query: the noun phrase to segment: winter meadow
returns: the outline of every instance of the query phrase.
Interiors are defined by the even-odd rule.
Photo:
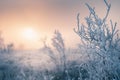
[[[69,40],[65,42],[65,35],[67,35],[67,33],[65,34],[64,32],[67,32],[67,29],[65,29],[63,33],[58,29],[51,28],[47,27],[47,28],[42,28],[46,30],[48,28],[48,31],[52,29],[53,30],[52,34],[51,34],[46,31],[43,34],[47,33],[53,37],[46,36],[38,41],[42,43],[41,44],[34,42],[37,38],[37,36],[42,36],[42,33],[41,34],[37,34],[37,33],[38,32],[33,30],[35,29],[27,28],[21,31],[23,37],[19,37],[21,36],[17,34],[19,28],[12,30],[13,28],[8,29],[10,28],[5,27],[5,30],[11,31],[7,37],[11,37],[7,40],[6,41],[5,35],[4,30],[1,30],[0,35],[0,80],[120,80],[120,36],[119,27],[120,25],[117,25],[117,22],[113,21],[111,17],[109,16],[118,16],[116,15],[111,15],[112,9],[111,11],[112,5],[111,1],[107,0],[103,0],[101,1],[104,6],[103,6],[102,10],[104,10],[102,14],[100,9],[96,9],[99,7],[94,7],[94,4],[89,3],[85,0],[86,2],[82,6],[87,8],[87,12],[81,10],[80,8],[80,14],[78,10],[74,18],[75,20],[75,24],[77,24],[68,30],[73,32],[69,32],[70,36]],[[73,36],[75,36],[79,39],[77,45],[74,46],[76,47],[68,47],[69,43],[65,43],[67,42],[74,43],[78,41],[74,40],[76,41],[71,41],[72,38],[76,38]],[[1,0],[1,4],[0,5],[8,5],[14,2],[14,0],[9,1],[8,3]],[[17,43],[19,43],[15,37],[15,35],[18,36],[22,44],[17,47],[16,48]],[[66,6],[72,5],[74,1],[69,0],[71,4],[65,5],[67,4],[67,0],[66,1],[66,3],[62,8]],[[29,24],[36,22],[32,16],[32,20]],[[59,0],[57,1],[59,2],[54,4],[56,5],[61,4],[65,4],[60,2]],[[24,15],[18,11],[18,12],[20,17]],[[70,24],[69,23],[69,19],[63,22]],[[29,49],[24,47],[24,45],[28,45]],[[40,45],[43,45],[38,48],[36,49],[33,49]],[[85,14],[85,16],[82,20],[82,14]],[[5,24],[9,24],[9,21],[6,21]],[[16,31],[15,34],[10,34],[14,31]],[[14,40],[12,43],[12,38],[13,39],[17,42],[15,44]],[[48,20],[48,24],[50,24],[49,21],[52,21],[52,17],[51,20]],[[1,16],[1,21],[4,20]],[[9,43],[5,43],[10,40],[11,40]],[[48,14],[52,16],[51,12]],[[95,4],[99,5],[99,2]],[[60,23],[58,22],[56,21],[56,24]],[[4,28],[4,25],[0,28]],[[17,4],[16,2],[13,6]],[[1,15],[3,14],[1,10]],[[58,18],[62,20],[64,19],[60,18]],[[33,14],[31,13],[27,12],[30,14]],[[73,5],[77,5],[77,2],[76,4]],[[35,10],[38,10],[38,6],[37,9]],[[28,18],[26,17],[27,18],[22,18],[24,19]],[[43,17],[42,20],[44,21]],[[49,0],[48,3],[50,3]],[[7,19],[9,20],[7,16]],[[11,36],[14,35],[14,37]],[[74,0],[77,1],[79,0]],[[12,16],[13,17],[14,13]],[[11,21],[10,24],[12,23]]]

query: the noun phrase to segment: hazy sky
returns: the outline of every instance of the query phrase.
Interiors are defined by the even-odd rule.
[[[67,45],[71,47],[76,45],[76,44],[80,42],[79,37],[74,33],[73,28],[75,28],[77,24],[76,23],[76,16],[79,11],[80,13],[81,18],[81,22],[85,23],[84,22],[84,17],[87,16],[89,11],[85,5],[85,3],[88,3],[94,7],[99,15],[99,16],[103,17],[104,14],[105,16],[106,9],[105,5],[103,1],[104,0],[0,0],[0,30],[2,30],[3,36],[5,40],[6,43],[13,42],[16,46],[17,48],[23,46],[26,48],[37,48],[41,47],[42,43],[42,38],[43,40],[46,36],[49,45],[50,39],[53,35],[55,29],[59,30],[63,35],[65,41]],[[120,9],[119,11],[120,5],[120,0],[108,0],[108,2],[112,4],[111,10],[110,12],[109,19],[113,19],[112,20],[117,22],[118,24],[118,28],[120,28]],[[24,29],[25,28],[33,28],[36,32],[39,37],[35,40],[28,40],[24,38],[22,34]]]

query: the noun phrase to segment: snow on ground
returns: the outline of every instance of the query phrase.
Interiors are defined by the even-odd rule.
[[[16,65],[20,67],[30,67],[36,69],[43,70],[44,69],[48,69],[48,70],[54,67],[54,65],[50,59],[50,57],[38,50],[34,51],[15,51],[12,53],[6,53],[0,54],[0,63],[2,60],[2,64],[4,62],[9,62],[11,64],[10,62],[14,62],[15,64]]]

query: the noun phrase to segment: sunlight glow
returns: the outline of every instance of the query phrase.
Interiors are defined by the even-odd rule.
[[[27,29],[26,27],[23,31],[23,32],[22,36],[24,37],[24,39],[31,41],[36,41],[38,39],[38,35],[37,30],[36,32],[33,28],[29,27]]]

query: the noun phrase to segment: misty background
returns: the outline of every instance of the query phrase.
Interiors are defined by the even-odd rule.
[[[88,15],[89,10],[88,12],[86,5],[85,7],[85,3],[88,3],[94,7],[96,7],[96,12],[100,15],[98,16],[103,17],[106,11],[105,5],[102,0],[0,0],[0,29],[2,32],[2,36],[4,37],[5,43],[9,43],[12,42],[15,44],[16,48],[20,48],[24,46],[25,49],[30,49],[32,48],[37,49],[43,45],[42,38],[43,40],[46,36],[47,38],[47,43],[50,44],[50,40],[53,35],[53,33],[56,29],[60,31],[63,35],[64,40],[67,45],[67,47],[75,47],[77,43],[81,42],[80,41],[78,36],[74,33],[73,28],[75,28],[77,26],[76,21],[77,23],[76,17],[79,12],[80,14],[80,19],[82,23],[85,23],[84,20],[85,15]],[[40,38],[33,43],[31,42],[29,42],[21,37],[22,28],[24,28],[25,27],[33,27],[38,33]],[[118,23],[118,27],[116,28],[120,28],[119,26],[120,24],[120,19],[119,15],[120,13],[119,9],[120,5],[119,6],[120,1],[118,0],[108,0],[108,2],[112,3],[112,5],[108,20],[111,19],[114,21],[116,21]],[[31,47],[32,46],[34,47]]]

